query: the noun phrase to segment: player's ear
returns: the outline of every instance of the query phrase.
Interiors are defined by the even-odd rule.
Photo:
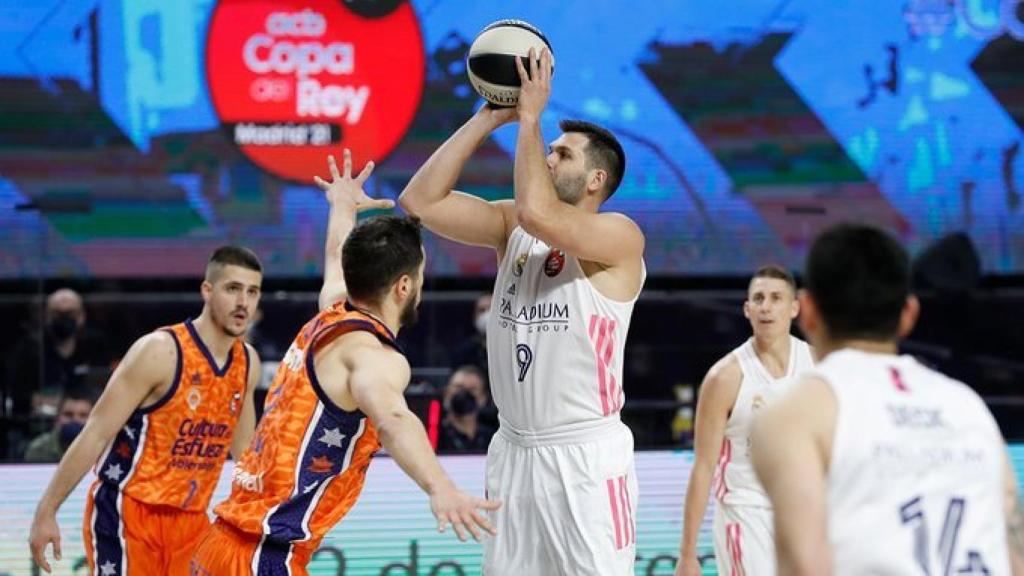
[[[603,193],[603,189],[608,178],[608,174],[605,170],[597,168],[590,171],[588,182],[588,190],[590,191]]]
[[[919,317],[920,311],[920,305],[919,301],[915,295],[911,294],[907,298],[901,311],[897,335],[901,339],[909,335],[912,331]]]
[[[412,294],[414,286],[413,279],[407,274],[402,274],[396,282],[396,293],[400,301],[406,301]]]
[[[799,312],[798,322],[801,330],[805,337],[814,345],[818,345],[816,341],[819,332],[822,328],[822,324],[820,314],[815,304],[811,295],[807,290],[802,289],[797,292],[797,304]]]
[[[204,280],[201,285],[200,289],[204,302],[208,302],[212,296],[213,288],[213,284],[208,280]]]

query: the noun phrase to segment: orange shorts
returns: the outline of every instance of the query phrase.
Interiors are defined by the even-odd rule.
[[[210,527],[210,521],[205,512],[186,511],[173,507],[147,504],[121,494],[116,488],[98,481],[89,492],[84,515],[84,543],[90,574],[109,576],[150,576],[154,575],[187,576],[192,555],[197,545]]]
[[[288,573],[292,576],[307,576],[306,567],[310,561],[315,545],[298,547],[262,542],[260,537],[242,532],[221,520],[217,520],[195,550],[191,565],[190,576],[268,576]]]

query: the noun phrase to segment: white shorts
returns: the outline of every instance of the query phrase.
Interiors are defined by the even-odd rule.
[[[774,576],[776,572],[776,560],[773,535],[773,516],[770,508],[737,506],[731,506],[717,503],[714,519],[715,552],[719,575],[724,576]]]
[[[637,484],[634,466],[632,432],[618,421],[591,434],[582,443],[558,444],[526,442],[506,431],[495,434],[488,451],[486,478],[487,498],[501,500],[502,507],[489,515],[498,535],[484,540],[482,573],[486,576],[547,576],[594,575],[633,576],[636,539]]]

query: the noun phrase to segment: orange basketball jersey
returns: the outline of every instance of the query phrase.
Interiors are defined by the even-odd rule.
[[[228,453],[245,394],[249,368],[248,350],[240,339],[235,342],[223,367],[219,367],[189,321],[163,329],[173,335],[178,353],[176,372],[170,388],[163,398],[151,406],[136,410],[108,447],[97,463],[97,482],[146,504],[170,506],[190,511],[206,511]]]
[[[205,513],[229,449],[246,390],[249,367],[248,351],[242,340],[236,340],[223,367],[218,367],[190,321],[163,329],[173,336],[177,350],[176,371],[167,393],[155,404],[135,411],[98,460],[95,470],[97,477],[88,494],[85,522],[85,537],[90,567],[97,573],[118,575],[161,573],[180,551],[173,548],[188,539],[188,533],[161,537],[163,523],[137,525],[126,530],[126,521],[163,517],[176,508],[182,515],[175,524],[187,532],[198,525],[208,525]],[[145,558],[128,558],[132,549],[145,554]],[[154,546],[151,539],[162,540],[162,546]],[[146,537],[133,542],[140,534]]]
[[[324,534],[339,521],[355,503],[363,486],[370,459],[380,446],[376,430],[366,415],[359,411],[345,411],[330,400],[319,383],[314,370],[315,350],[343,335],[356,331],[370,331],[387,345],[400,350],[390,330],[379,321],[346,303],[339,303],[317,315],[304,326],[293,342],[281,363],[267,397],[264,412],[253,441],[235,466],[231,496],[214,509],[219,519],[242,533],[251,535],[259,541],[251,562],[253,574],[276,573],[292,560],[306,561],[317,548]]]

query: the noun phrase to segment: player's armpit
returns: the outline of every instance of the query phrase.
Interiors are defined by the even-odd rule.
[[[837,402],[827,384],[819,379],[804,379],[785,396],[764,410],[755,418],[751,438],[751,451],[754,468],[772,503],[773,508],[777,558],[780,574],[826,576],[831,573],[831,554],[827,534],[827,470]]]

